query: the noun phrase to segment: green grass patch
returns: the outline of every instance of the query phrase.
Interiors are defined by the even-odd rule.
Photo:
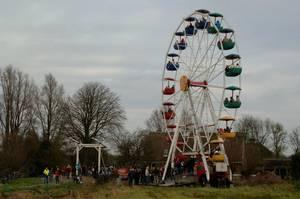
[[[273,198],[278,199],[286,198],[289,199],[300,198],[300,192],[293,183],[289,183],[274,185],[267,185],[245,186],[235,187],[227,189],[223,189],[194,187],[165,187],[143,186],[136,186],[130,187],[126,185],[118,185],[114,183],[110,183],[102,185],[88,184],[76,184],[69,182],[57,185],[54,184],[44,185],[41,179],[37,178],[28,178],[24,179],[20,179],[10,183],[11,184],[0,185],[1,197],[14,198],[86,198],[129,199],[162,199],[166,198],[179,199],[188,199],[199,198],[204,199],[208,198],[221,199],[269,199]]]
[[[22,179],[18,179],[11,182],[7,184],[0,184],[0,191],[2,196],[5,197],[13,196],[17,194],[19,195],[20,193],[24,192],[24,193],[32,195],[32,197],[36,196],[41,197],[61,197],[69,195],[72,190],[76,189],[79,185],[69,182],[61,184],[43,184],[43,179],[39,178],[24,178]]]

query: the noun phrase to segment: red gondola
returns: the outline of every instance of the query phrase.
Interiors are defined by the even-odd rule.
[[[176,125],[172,124],[171,125],[167,125],[167,128],[173,129],[176,128]]]
[[[164,113],[165,119],[167,120],[174,119],[175,115],[175,112],[171,110],[169,110],[169,111]]]
[[[166,95],[171,95],[175,93],[175,88],[173,85],[172,87],[166,86],[164,90],[163,89],[163,94]]]

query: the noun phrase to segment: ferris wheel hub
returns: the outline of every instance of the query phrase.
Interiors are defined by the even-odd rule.
[[[190,79],[189,81],[188,77],[186,75],[182,75],[184,76],[181,76],[180,81],[180,87],[181,91],[188,91]]]

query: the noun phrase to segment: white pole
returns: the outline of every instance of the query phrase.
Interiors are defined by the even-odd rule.
[[[195,136],[197,141],[199,145],[200,152],[203,164],[204,164],[204,169],[205,167],[207,181],[211,180],[210,179],[210,176],[207,163],[202,142],[200,135],[200,132],[198,132],[199,127],[200,127],[198,123],[196,112],[194,108],[194,107],[191,95],[190,90],[188,90],[188,94],[191,107],[191,108],[193,112],[194,123],[196,124],[196,136]]]
[[[165,162],[164,170],[162,178],[162,181],[164,181],[166,176],[167,170],[171,160],[171,169],[175,168],[174,167],[174,158],[173,153],[177,152],[176,151],[177,142],[179,131],[179,122],[178,122],[178,126],[177,124],[175,131],[173,135],[173,137],[169,151],[166,163]],[[177,120],[180,121],[182,116],[182,115],[180,115],[178,119],[180,120]],[[172,160],[170,159],[173,158]]]
[[[98,175],[100,173],[100,169],[101,159],[101,146],[99,146],[98,149]]]
[[[76,176],[78,176],[79,170],[78,172],[79,166],[79,146],[77,143],[76,150]]]

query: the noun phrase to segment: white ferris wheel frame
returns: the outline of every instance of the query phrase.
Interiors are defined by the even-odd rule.
[[[217,31],[217,33],[212,36],[205,30],[196,29],[201,33],[200,45],[198,47],[195,58],[193,48],[196,36],[200,37],[198,32],[194,35],[185,37],[188,44],[187,48],[190,48],[191,54],[189,63],[193,63],[192,66],[188,66],[188,64],[181,61],[181,56],[178,60],[181,65],[177,72],[175,70],[175,80],[174,84],[179,84],[179,76],[178,71],[183,70],[186,66],[191,72],[185,75],[192,79],[197,79],[202,74],[207,73],[208,82],[207,89],[204,89],[200,87],[193,90],[189,88],[187,92],[184,92],[179,89],[175,92],[173,96],[166,96],[162,93],[162,103],[166,102],[172,99],[176,101],[177,98],[181,97],[176,103],[183,103],[181,98],[185,96],[188,100],[190,107],[192,110],[192,114],[194,125],[193,133],[194,137],[194,142],[193,147],[188,146],[187,141],[183,140],[184,144],[193,151],[198,151],[202,158],[206,172],[207,181],[210,177],[210,176],[205,154],[204,147],[208,146],[208,150],[210,150],[209,142],[219,126],[219,119],[222,115],[223,112],[228,112],[224,107],[223,102],[225,94],[226,82],[227,78],[225,75],[226,60],[225,59],[226,53],[222,46],[221,50],[217,48],[217,42],[222,40],[221,34],[215,24],[215,21],[207,14],[201,14],[196,11],[184,18],[183,18],[179,25],[174,32],[166,54],[162,78],[162,88],[163,90],[166,83],[167,72],[166,65],[169,59],[168,54],[174,51],[173,46],[177,36],[174,34],[177,32],[188,23],[185,19],[189,17],[204,17],[214,26]],[[179,124],[182,118],[182,114],[178,115],[177,109],[176,111],[176,117],[175,121],[176,127],[172,137],[172,133],[167,127],[168,121],[164,118],[165,129],[170,139],[172,140],[165,167],[162,180],[165,179],[167,170],[171,162],[171,168],[174,168],[174,160],[176,151],[183,152],[177,145],[178,136],[183,133],[179,131]],[[208,132],[204,126],[208,126],[209,124],[203,124],[202,119],[204,112],[205,101],[209,102],[210,113],[214,121],[214,128]],[[219,56],[216,63],[212,64],[214,53],[211,56],[208,67],[204,68],[202,64],[208,55],[207,55],[212,46],[214,46],[213,51],[220,51]],[[205,51],[204,56],[198,57],[199,53],[198,52],[201,46],[201,42],[204,42],[206,35],[207,48]],[[209,85],[210,82],[222,76],[222,85]],[[212,76],[220,60],[222,61],[222,67],[220,71]],[[235,52],[239,55],[239,49],[236,41],[236,34],[232,34],[233,39],[235,42]],[[218,96],[213,95],[215,94],[209,89],[220,89],[222,94]],[[219,148],[225,153],[225,161],[229,167],[229,162],[222,143]],[[218,112],[212,102],[212,98],[216,98],[213,100],[219,100]],[[199,93],[198,102],[193,98],[193,94],[200,90],[204,91]],[[237,113],[237,109],[236,109],[227,114],[236,118]],[[224,17],[222,17],[221,24],[226,24],[226,28],[230,28],[230,27]],[[238,85],[241,89],[241,74],[238,77]],[[195,74],[201,69],[206,69],[197,75]],[[178,50],[178,56],[182,54],[183,50]],[[213,37],[210,44],[208,46],[209,38]],[[203,133],[198,132],[200,128],[203,130]],[[239,91],[239,97],[242,92]],[[238,61],[241,65],[241,60]],[[232,178],[231,173],[230,174],[230,178]],[[200,120],[199,117],[199,111],[200,113]],[[201,103],[201,109],[199,107]]]

